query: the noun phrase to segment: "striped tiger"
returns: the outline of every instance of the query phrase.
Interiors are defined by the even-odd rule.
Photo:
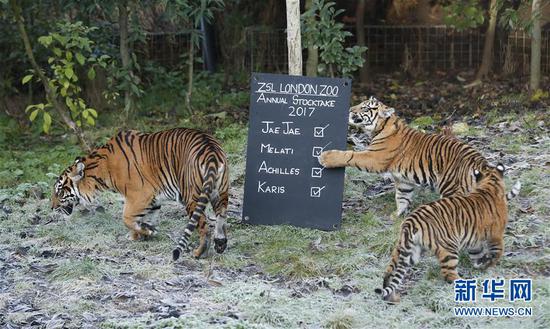
[[[390,264],[387,266],[383,281],[383,287],[375,289],[376,293],[381,295],[384,300],[393,303],[398,303],[401,299],[396,291],[402,283],[410,268],[418,262],[423,250],[429,250],[434,253],[440,263],[442,275],[447,282],[452,282],[459,278],[457,269],[459,253],[462,249],[467,251],[475,268],[485,268],[495,265],[503,253],[503,237],[508,218],[507,209],[507,201],[516,196],[519,192],[521,185],[519,180],[507,195],[503,179],[504,167],[501,163],[495,167],[488,166],[473,172],[477,182],[477,187],[467,196],[457,195],[441,199],[421,206],[410,213],[401,225],[398,241],[392,253]]]
[[[349,124],[361,129],[371,137],[371,141],[366,150],[360,152],[332,150],[323,152],[319,159],[320,164],[328,168],[351,166],[377,173],[391,173],[396,189],[395,198],[397,210],[394,214],[400,216],[406,213],[412,200],[415,185],[426,185],[439,191],[442,197],[458,194],[464,195],[470,192],[475,185],[473,170],[487,165],[487,161],[478,151],[449,134],[428,134],[408,127],[406,123],[395,114],[395,110],[385,105],[373,97],[349,109]]]
[[[199,230],[200,240],[199,245],[193,252],[194,257],[199,257],[208,249],[209,233],[205,209],[210,201],[216,217],[214,236],[215,248],[218,253],[224,252],[227,244],[225,219],[228,202],[228,172],[226,156],[219,143],[210,135],[193,129],[177,128],[153,133],[143,133],[136,131],[127,131],[119,133],[104,145],[94,150],[85,157],[79,158],[61,174],[55,183],[52,195],[52,209],[60,211],[68,215],[72,212],[74,206],[80,202],[89,203],[97,192],[104,190],[113,190],[123,195],[125,199],[123,214],[123,222],[130,232],[130,239],[135,240],[151,236],[157,230],[145,219],[160,209],[157,198],[163,197],[182,202],[190,219],[173,253],[173,259],[177,260],[182,252],[188,250],[189,240],[196,226]]]

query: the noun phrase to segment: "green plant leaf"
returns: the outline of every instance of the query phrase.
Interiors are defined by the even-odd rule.
[[[95,124],[95,121],[93,117],[92,116],[88,116],[86,119],[87,123],[92,126],[96,125]]]
[[[35,109],[31,114],[29,118],[31,122],[35,120],[40,110],[39,109]]]
[[[95,79],[96,73],[93,67],[91,67],[88,71],[88,78],[91,80]]]
[[[42,36],[38,38],[38,42],[47,47],[50,45],[53,40],[51,35],[47,35],[49,36]]]
[[[74,73],[73,68],[69,66],[70,67],[66,67],[64,72],[66,77],[69,79],[71,79],[73,77]]]
[[[77,60],[80,65],[84,65],[85,61],[85,57],[80,53],[78,53],[80,52],[76,53],[76,58]]]
[[[31,75],[29,75],[25,76],[22,80],[22,84],[25,84],[29,82],[33,77],[32,73]]]
[[[44,112],[43,117],[44,122],[43,123],[43,130],[45,133],[49,133],[49,132],[51,125],[52,120],[50,115],[48,112]]]
[[[33,104],[34,105],[30,105],[26,107],[25,111],[26,113],[33,108],[34,108],[37,106]]]
[[[92,108],[89,108],[87,109],[90,114],[94,117],[97,118],[98,116],[97,112],[96,110]]]

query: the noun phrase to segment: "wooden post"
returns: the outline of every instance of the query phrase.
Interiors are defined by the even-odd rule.
[[[541,0],[532,0],[532,19],[533,23],[531,45],[531,52],[530,75],[530,90],[532,93],[539,89],[540,84],[541,70]]]
[[[287,37],[288,55],[289,75],[302,75],[302,51],[301,40],[300,17],[300,0],[286,0],[287,26]]]

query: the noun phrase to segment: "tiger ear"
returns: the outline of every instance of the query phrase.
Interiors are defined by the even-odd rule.
[[[499,163],[498,163],[496,167],[496,168],[501,175],[503,175],[505,171],[505,168],[503,164]]]
[[[388,118],[395,113],[395,109],[393,108],[387,108],[380,111],[380,113],[381,117],[386,118]]]
[[[79,160],[77,160],[75,168],[75,172],[71,177],[73,181],[80,181],[84,176],[84,174],[85,164]]]

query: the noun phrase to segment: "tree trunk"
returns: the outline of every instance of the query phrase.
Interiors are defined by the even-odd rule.
[[[195,31],[191,31],[191,34],[189,48],[189,53],[188,76],[188,89],[186,95],[186,106],[188,110],[190,115],[194,114],[191,104],[191,99],[193,87],[194,62],[194,48],[195,38],[196,36]]]
[[[126,0],[118,2],[119,18],[119,26],[120,48],[120,53],[122,64],[123,70],[133,79],[133,74],[131,69],[130,58],[129,46],[128,39],[128,4]],[[125,113],[125,121],[127,122],[131,115],[133,104],[132,96],[131,91],[128,87],[124,92],[124,101],[125,105],[124,109]]]
[[[16,23],[22,40],[24,44],[25,52],[35,72],[42,83],[49,101],[62,120],[73,132],[77,137],[84,151],[88,152],[92,151],[82,131],[71,118],[68,114],[69,111],[63,104],[59,102],[55,93],[50,87],[50,80],[45,75],[42,70],[38,65],[33,54],[32,47],[21,16],[21,5],[15,0],[10,0],[10,6],[13,12]]]
[[[539,89],[540,85],[541,71],[541,24],[540,20],[541,10],[541,0],[532,0],[532,16],[533,24],[531,46],[530,78],[530,91],[534,92]]]
[[[314,77],[317,76],[318,70],[318,66],[319,56],[318,47],[313,44],[308,47],[308,53],[306,65],[306,75]],[[305,11],[310,10],[314,0],[306,0],[305,7]],[[311,17],[309,22],[306,24],[313,24],[315,19],[314,17]]]
[[[358,46],[366,46],[365,26],[364,21],[365,10],[366,0],[359,0],[357,4],[356,15],[356,26],[357,40]],[[364,62],[360,70],[360,83],[366,83],[368,79],[368,63],[367,52],[364,52],[363,56]]]
[[[288,64],[289,62],[289,75],[302,75],[302,51],[301,40],[300,17],[300,4],[299,0],[286,0],[287,26]]]
[[[488,74],[491,68],[493,60],[493,50],[495,35],[498,11],[497,4],[497,0],[491,0],[490,4],[489,13],[490,18],[488,27],[486,33],[485,38],[482,58],[482,62],[476,75],[476,80],[481,80],[485,78]]]

